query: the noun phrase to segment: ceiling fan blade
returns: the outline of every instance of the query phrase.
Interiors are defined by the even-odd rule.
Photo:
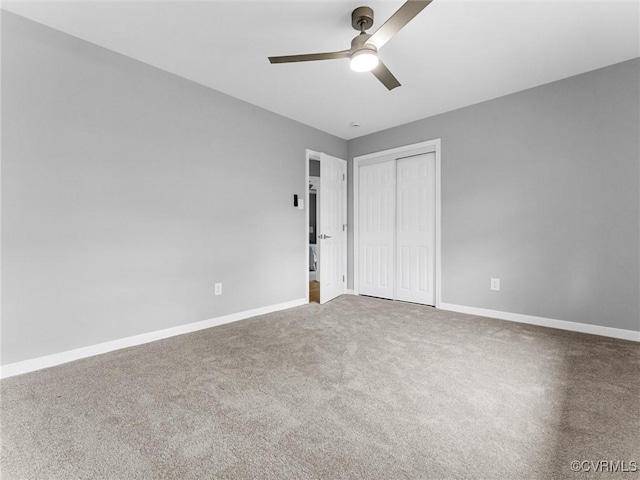
[[[410,21],[432,2],[432,0],[409,0],[404,4],[368,39],[366,43],[373,44],[378,50],[384,45]]]
[[[376,78],[389,90],[391,90],[402,85],[399,82],[395,77],[383,63],[379,61],[378,66],[371,71]]]
[[[349,58],[351,51],[349,50],[342,51],[334,52],[310,54],[268,57],[271,64],[282,63],[288,63],[335,59],[345,58]]]

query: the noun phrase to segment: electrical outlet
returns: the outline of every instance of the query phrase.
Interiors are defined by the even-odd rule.
[[[217,296],[218,295],[222,295],[222,283],[215,283],[215,293],[213,293]]]
[[[490,289],[494,291],[500,291],[500,279],[498,278],[491,278],[490,281]]]

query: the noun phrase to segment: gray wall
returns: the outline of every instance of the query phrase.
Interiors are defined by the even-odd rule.
[[[308,265],[303,229],[305,214],[292,206],[292,195],[307,189],[304,162],[306,148],[346,158],[347,142],[54,30],[3,11],[2,15],[2,364],[9,363],[304,297],[307,280],[301,265]],[[442,138],[443,236],[443,298],[445,302],[635,330],[639,330],[640,264],[639,254],[640,190],[638,119],[639,61],[635,60],[375,134],[348,142],[350,165],[353,156],[435,138]],[[492,275],[502,278],[502,292],[490,292],[487,283]],[[213,282],[224,282],[224,295],[213,297]],[[350,236],[349,282],[352,287],[353,240]]]
[[[9,13],[2,12],[2,364],[9,363],[232,313],[304,298],[308,280],[305,275],[308,262],[304,211],[293,208],[293,193],[303,195],[308,186],[305,176],[305,148],[346,158],[347,145],[345,141]],[[223,296],[213,296],[214,282],[223,282]]]
[[[437,138],[442,138],[442,298],[443,302],[640,331],[639,226],[640,219],[639,118],[640,61],[630,61],[349,141],[349,175],[352,180],[353,156]],[[489,291],[489,277],[501,277],[501,292]],[[349,239],[349,279],[352,286],[353,258],[353,235]],[[349,189],[349,223],[353,220],[352,183]]]

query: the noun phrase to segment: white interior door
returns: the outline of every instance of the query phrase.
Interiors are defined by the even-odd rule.
[[[322,304],[344,293],[346,285],[346,204],[347,200],[346,181],[346,161],[321,153],[320,164],[320,175],[321,179],[319,192],[320,212],[318,219],[318,249],[320,269],[320,303]]]
[[[394,245],[395,229],[395,223],[396,171],[395,160],[389,160],[384,162],[361,166],[359,170],[359,224],[358,228],[359,236],[358,256],[359,268],[359,293],[382,298],[394,299],[394,265],[395,249]]]
[[[396,299],[435,306],[435,153],[429,153],[396,160],[396,188],[397,192],[396,199],[397,222],[396,227]]]

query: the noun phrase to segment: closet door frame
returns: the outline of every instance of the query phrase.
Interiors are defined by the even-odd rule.
[[[360,279],[359,256],[359,174],[360,166],[387,160],[391,157],[398,158],[429,153],[435,153],[435,307],[439,309],[441,302],[441,139],[436,139],[354,157],[353,162],[353,216],[354,238],[353,260],[354,264],[354,293],[359,296],[359,283]]]

